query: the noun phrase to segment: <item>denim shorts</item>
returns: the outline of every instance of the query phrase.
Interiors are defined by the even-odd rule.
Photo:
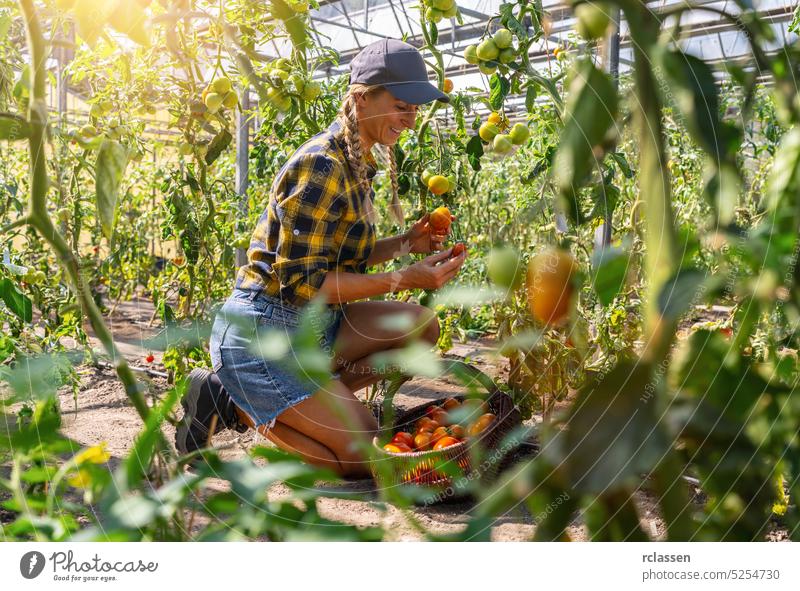
[[[285,331],[289,337],[297,330],[302,310],[259,291],[243,290],[236,288],[218,312],[213,325],[210,340],[210,352],[213,369],[237,406],[249,415],[257,427],[263,426],[272,427],[277,416],[290,407],[311,396],[323,385],[301,377],[285,363],[265,359],[251,350],[253,344],[258,344],[259,332],[272,328]],[[317,340],[322,348],[333,359],[332,347],[342,318],[341,308],[328,307],[329,312],[318,328]]]

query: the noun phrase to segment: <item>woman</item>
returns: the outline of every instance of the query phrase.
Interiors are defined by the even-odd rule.
[[[454,257],[450,248],[393,273],[364,274],[367,268],[409,253],[439,252],[447,236],[433,234],[425,216],[404,234],[376,241],[371,183],[376,167],[370,151],[375,144],[392,147],[403,130],[415,128],[417,105],[449,98],[429,82],[423,59],[415,47],[390,38],[363,48],[351,64],[350,85],[335,123],[300,147],[282,167],[272,185],[268,207],[260,218],[248,251],[248,264],[240,269],[233,292],[215,319],[210,345],[214,374],[196,370],[182,402],[184,417],[176,433],[176,446],[182,454],[203,447],[213,433],[229,427],[241,431],[254,427],[280,448],[297,453],[310,463],[330,468],[342,476],[361,477],[369,474],[367,462],[353,443],[369,441],[378,429],[374,416],[352,393],[382,378],[373,355],[403,346],[416,337],[435,345],[439,334],[438,320],[426,307],[397,301],[356,301],[405,289],[438,289],[454,278],[464,261],[465,254]],[[297,327],[300,312],[313,297],[322,299],[331,311],[320,325],[322,346],[334,353],[330,382],[316,385],[253,353],[250,347],[260,328],[275,327],[291,332]],[[413,318],[416,329],[408,331],[387,328],[386,318],[400,314]],[[393,214],[403,220],[398,198],[396,165],[390,148]]]

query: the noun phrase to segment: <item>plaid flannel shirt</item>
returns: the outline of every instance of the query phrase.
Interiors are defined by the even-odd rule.
[[[365,273],[366,262],[376,242],[374,225],[369,221],[367,199],[373,200],[374,190],[367,196],[357,185],[346,159],[343,144],[335,136],[341,125],[335,121],[328,129],[313,137],[299,148],[280,169],[271,187],[268,205],[259,219],[248,249],[248,263],[239,269],[235,287],[245,290],[261,290],[297,307],[302,307],[316,295],[328,270]],[[375,174],[374,159],[369,155],[368,175],[371,180]]]

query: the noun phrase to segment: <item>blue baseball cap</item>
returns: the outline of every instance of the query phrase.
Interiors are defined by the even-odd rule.
[[[430,83],[424,61],[418,49],[407,43],[394,39],[382,39],[363,48],[350,63],[350,84],[380,85],[384,87],[396,98],[410,104],[419,105],[437,100],[447,103],[451,102],[449,96]]]

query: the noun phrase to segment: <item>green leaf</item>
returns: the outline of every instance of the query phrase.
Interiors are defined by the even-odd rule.
[[[664,93],[664,101],[678,110],[691,136],[717,165],[735,158],[740,131],[732,126],[724,125],[720,117],[719,91],[711,68],[704,61],[691,55],[678,51],[661,48],[654,55],[657,65],[655,72]]]
[[[551,463],[564,473],[573,489],[582,493],[593,494],[607,493],[640,483],[642,474],[647,474],[657,465],[669,448],[669,443],[658,423],[657,406],[652,398],[656,378],[650,365],[638,360],[624,360],[606,374],[600,373],[581,388],[565,423],[565,429],[554,433],[552,443],[544,444],[542,452]]]
[[[273,16],[281,20],[290,36],[292,43],[297,49],[302,51],[307,46],[307,36],[304,17],[301,13],[297,13],[289,7],[287,3],[282,0],[271,0],[271,5],[270,10]]]
[[[592,169],[600,164],[595,161],[594,147],[601,143],[609,129],[614,124],[618,110],[618,100],[617,91],[610,76],[597,68],[588,60],[582,60],[576,63],[566,105],[566,119],[560,142],[553,166],[555,182],[564,208],[575,222],[582,221],[577,202],[577,191],[584,184]]]
[[[483,145],[479,136],[475,135],[468,142],[466,146],[466,151],[470,165],[476,171],[480,171],[481,167],[480,160],[484,153]]]
[[[776,153],[767,183],[766,196],[766,205],[768,209],[775,210],[780,204],[783,199],[792,197],[791,193],[797,190],[800,183],[800,128],[795,127],[786,132],[781,141],[780,146]]]
[[[146,421],[144,429],[137,436],[132,450],[121,467],[122,474],[126,477],[124,481],[118,480],[118,486],[132,490],[139,484],[148,472],[156,447],[156,443],[161,433],[161,425],[185,392],[188,385],[188,379],[183,379],[168,391],[161,403],[152,409]]]
[[[15,141],[27,139],[30,135],[30,125],[24,118],[8,113],[0,113],[0,140],[4,140]]]
[[[526,90],[525,103],[526,109],[529,113],[532,112],[535,106],[535,100],[538,94],[538,90],[534,84],[529,84]]]
[[[110,240],[112,236],[116,208],[121,182],[128,163],[128,151],[124,146],[114,140],[104,140],[99,149],[96,164],[95,174],[97,207],[98,215],[104,235]]]
[[[606,306],[612,302],[624,285],[629,263],[629,253],[624,248],[607,247],[595,253],[592,258],[592,286],[602,305]]]
[[[591,219],[596,218],[611,219],[619,199],[620,193],[619,188],[611,184],[597,183],[594,188],[592,196],[594,204],[593,209],[589,217]]]
[[[612,152],[610,155],[612,159],[616,162],[620,170],[625,178],[629,179],[633,178],[634,174],[629,164],[625,155],[621,152]]]
[[[13,21],[9,14],[0,15],[0,39],[5,39],[9,31]]]
[[[792,20],[788,28],[789,32],[796,33],[800,32],[800,4],[798,4],[794,11]]]
[[[718,166],[714,163],[709,163],[708,169],[711,173],[704,186],[704,196],[716,210],[719,222],[723,225],[728,225],[733,222],[740,195],[741,179],[739,172],[735,165],[728,162],[723,162]]]
[[[408,175],[404,174],[400,174],[398,177],[398,194],[403,195],[407,194],[411,187],[411,184]]]
[[[129,496],[126,496],[116,501],[111,507],[109,513],[113,521],[120,526],[126,528],[140,528],[145,527],[153,523],[157,519],[159,508],[159,504],[154,500],[137,494]]]
[[[513,14],[514,4],[504,3],[498,8],[501,16],[501,23],[519,38],[520,43],[526,43],[528,38],[527,30]]]
[[[491,108],[497,111],[502,109],[504,100],[508,94],[510,89],[510,83],[508,79],[497,74],[493,74],[490,78],[490,92],[489,101]]]
[[[229,146],[232,141],[233,137],[227,129],[222,129],[212,140],[208,147],[205,157],[206,164],[209,165],[216,161],[224,150]]]
[[[30,299],[22,293],[18,291],[15,285],[8,278],[3,278],[0,282],[0,297],[11,312],[28,324],[32,319],[32,303]]]
[[[706,275],[698,269],[681,269],[663,286],[658,298],[658,308],[661,315],[668,320],[677,320],[687,311],[700,292],[701,287],[706,279]]]

